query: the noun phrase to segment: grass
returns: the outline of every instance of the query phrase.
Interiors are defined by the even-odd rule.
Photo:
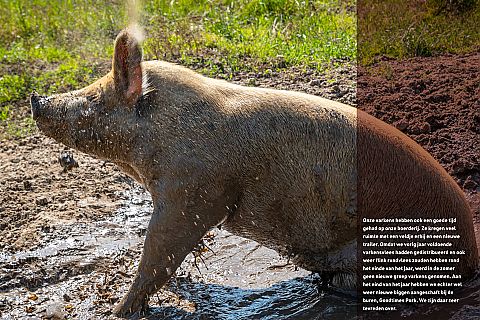
[[[9,105],[2,107],[0,110],[0,121],[4,121],[8,119],[9,115],[9,110],[10,106]]]
[[[148,34],[152,36],[145,42],[145,51],[149,57],[164,59],[179,59],[186,64],[192,64],[206,58],[212,58],[209,66],[214,72],[237,71],[248,67],[255,68],[255,64],[270,63],[276,66],[292,65],[313,66],[322,66],[326,61],[347,59],[354,60],[356,53],[356,19],[354,1],[327,1],[263,0],[248,1],[244,0],[235,1],[231,0],[215,1],[198,0],[173,2],[163,1],[150,2],[146,7],[150,15],[145,17]]]
[[[356,22],[354,0],[250,0],[198,0],[160,1],[144,1],[141,22],[147,32],[144,48],[145,59],[161,59],[178,62],[195,68],[208,75],[220,75],[228,79],[235,72],[256,70],[267,64],[272,68],[295,66],[323,68],[331,61],[356,61]],[[118,32],[128,24],[126,5],[123,1],[63,0],[0,0],[0,137],[11,137],[14,131],[20,136],[28,134],[29,130],[11,130],[16,125],[21,129],[28,121],[28,95],[35,90],[41,94],[49,94],[77,89],[95,80],[108,70],[113,49],[113,42]]]
[[[385,56],[399,59],[419,56],[433,56],[448,53],[466,53],[480,50],[480,0],[406,0],[402,1],[394,0],[364,0],[359,3],[358,13],[359,17],[358,30],[358,59],[361,64],[369,64],[375,61],[376,57]],[[459,10],[454,10],[456,4]]]
[[[322,69],[332,62],[355,61],[357,57],[355,0],[189,0],[165,1],[144,1],[141,22],[147,32],[144,47],[145,58],[174,61],[194,68],[205,74],[229,78],[238,71],[267,71],[297,66]],[[67,91],[82,87],[104,74],[109,68],[115,36],[128,22],[125,2],[118,0],[51,0],[0,0],[0,139],[13,133],[28,134],[28,130],[21,130],[28,123],[28,95],[35,90],[42,94]],[[468,52],[480,50],[480,0],[362,0],[359,4],[359,35],[358,56],[361,64],[373,63],[378,55],[399,58]],[[457,3],[460,9],[454,10]]]

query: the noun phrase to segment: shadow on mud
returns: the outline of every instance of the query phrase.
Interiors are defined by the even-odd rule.
[[[301,277],[279,282],[267,288],[255,289],[247,289],[208,283],[192,282],[185,278],[177,278],[177,282],[172,283],[176,291],[183,299],[188,301],[195,306],[195,310],[185,310],[174,306],[158,307],[150,308],[147,319],[220,319],[224,320],[261,319],[269,320],[278,319],[351,319],[356,317],[356,304],[353,297],[348,293],[329,291],[322,291],[318,286],[319,280],[317,276],[310,275],[305,277]]]

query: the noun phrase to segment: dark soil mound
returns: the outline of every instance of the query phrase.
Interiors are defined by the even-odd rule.
[[[392,124],[415,140],[439,161],[471,197],[480,190],[480,53],[459,56],[453,55],[437,57],[411,59],[402,61],[384,60],[370,67],[363,67],[358,70],[357,96],[359,108],[388,123]]]

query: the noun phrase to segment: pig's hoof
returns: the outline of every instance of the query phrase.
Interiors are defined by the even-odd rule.
[[[148,307],[147,300],[143,299],[132,298],[128,296],[126,296],[117,304],[113,311],[114,315],[118,317],[125,318],[134,318],[141,315],[145,314]]]

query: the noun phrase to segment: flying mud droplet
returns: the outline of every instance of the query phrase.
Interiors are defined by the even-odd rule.
[[[60,164],[63,169],[63,171],[61,172],[65,173],[71,170],[75,167],[78,167],[78,165],[77,161],[73,158],[73,154],[63,151],[60,155],[58,159],[59,164]]]

